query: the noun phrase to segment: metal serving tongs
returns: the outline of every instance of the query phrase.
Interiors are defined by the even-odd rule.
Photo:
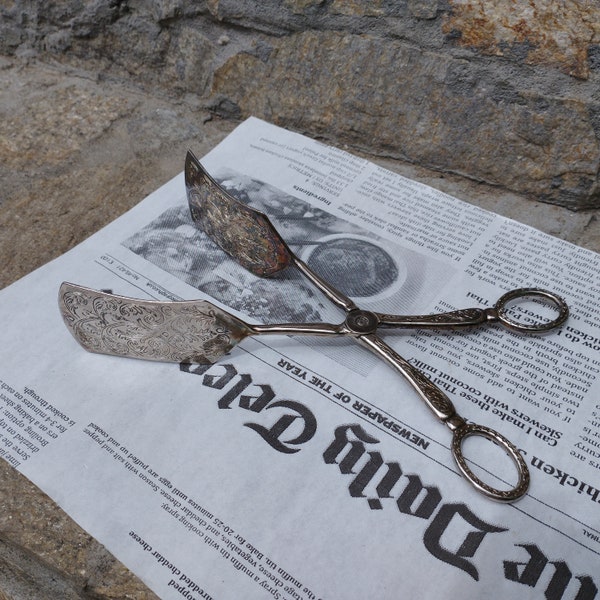
[[[528,468],[518,449],[505,437],[491,428],[468,422],[458,415],[450,399],[425,376],[376,335],[377,328],[451,328],[481,325],[496,322],[517,331],[544,332],[562,324],[568,316],[568,307],[560,297],[550,292],[535,288],[517,289],[504,294],[492,308],[475,308],[422,316],[396,316],[362,310],[351,300],[320,277],[293,253],[264,214],[238,201],[221,187],[204,169],[192,153],[188,151],[185,168],[185,181],[192,218],[212,240],[240,264],[257,276],[267,277],[293,265],[331,301],[346,313],[345,321],[337,325],[324,323],[259,325],[247,323],[205,300],[170,302],[148,301],[123,297],[68,283],[62,283],[59,295],[59,305],[67,327],[83,347],[93,352],[160,361],[189,362],[204,364],[216,362],[247,336],[269,334],[336,336],[350,336],[378,356],[403,375],[439,420],[448,426],[453,433],[451,452],[462,474],[478,491],[495,500],[511,503],[526,494],[530,479]],[[518,480],[513,489],[503,490],[494,488],[483,481],[468,466],[462,451],[462,442],[469,436],[482,436],[502,447],[517,468]],[[522,323],[508,315],[509,302],[525,297],[543,300],[559,312],[554,320]]]

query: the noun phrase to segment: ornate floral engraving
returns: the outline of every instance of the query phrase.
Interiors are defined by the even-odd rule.
[[[466,423],[455,430],[452,441],[451,450],[455,461],[465,477],[480,491],[489,497],[501,502],[511,502],[521,497],[527,492],[530,482],[530,474],[524,459],[516,447],[506,438],[494,430],[485,426],[471,423]],[[493,487],[483,481],[475,475],[468,465],[462,451],[462,443],[465,438],[471,436],[483,436],[502,447],[513,461],[519,476],[518,482],[512,489],[500,490]]]
[[[206,234],[228,254],[242,266],[258,276],[269,276],[289,266],[292,260],[291,253],[265,214],[241,203],[223,190],[204,170],[192,153],[188,152],[186,159],[185,174],[186,188],[191,215],[195,223],[204,230]]]
[[[382,314],[379,315],[382,325],[388,325],[396,327],[401,327],[414,328],[422,325],[424,326],[455,327],[473,326],[485,323],[487,319],[487,314],[485,310],[480,308],[468,308],[445,313],[441,313],[429,315],[409,316]]]
[[[445,421],[456,414],[454,406],[450,400],[441,389],[434,384],[420,371],[414,367],[394,350],[379,338],[373,335],[369,335],[358,338],[367,343],[367,347],[376,349],[378,353],[403,374],[418,392],[421,397],[440,420]]]
[[[168,362],[192,362],[204,364],[216,362],[250,332],[246,324],[206,301],[174,302],[156,302],[130,299],[66,284],[61,287],[59,304],[64,321],[76,339],[88,350],[93,352]]]

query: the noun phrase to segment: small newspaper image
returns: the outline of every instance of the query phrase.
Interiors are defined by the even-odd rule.
[[[342,327],[346,314],[293,265],[267,278],[252,275],[212,241],[191,217],[182,172],[123,216],[69,252],[0,292],[0,307],[12,317],[1,330],[0,393],[0,456],[32,481],[164,599],[265,600],[395,599],[399,597],[493,597],[581,600],[600,598],[600,306],[600,256],[395,174],[354,155],[250,117],[200,161],[217,183],[241,203],[265,214],[295,256],[364,311],[385,317],[377,332],[385,349],[359,335],[249,335],[213,364],[165,362],[86,352],[69,333],[58,308],[59,287],[65,281],[113,295],[164,303],[203,300],[252,325],[319,323]],[[388,356],[398,357],[445,394],[463,420],[496,430],[514,444],[531,474],[528,492],[516,502],[495,502],[469,483],[453,458],[453,432]],[[474,308],[491,311],[500,297],[517,288],[542,288],[563,297],[569,307],[569,319],[546,332],[521,332],[491,321],[467,327],[393,326],[395,315],[431,315]],[[471,471],[495,489],[510,489],[516,482],[515,467],[499,446],[482,437],[467,437],[461,445]],[[532,298],[511,308],[527,324],[556,316],[548,304]],[[101,314],[108,302],[89,308]]]

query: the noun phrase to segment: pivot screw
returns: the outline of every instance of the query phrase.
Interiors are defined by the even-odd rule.
[[[377,316],[373,313],[366,311],[358,310],[356,311],[352,311],[348,316],[346,320],[346,324],[351,331],[358,333],[367,333],[375,331],[379,322]]]

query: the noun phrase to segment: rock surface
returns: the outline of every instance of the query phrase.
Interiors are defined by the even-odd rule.
[[[600,207],[599,171],[600,95],[600,7],[589,0],[531,0],[525,3],[454,0],[264,0],[258,3],[247,0],[118,0],[53,0],[5,0],[0,3],[0,52],[7,56],[41,56],[97,74],[101,80],[133,80],[159,95],[172,98],[193,97],[201,106],[227,119],[252,115],[378,156],[400,159],[447,173],[454,173],[524,194],[534,199],[577,209]]]

